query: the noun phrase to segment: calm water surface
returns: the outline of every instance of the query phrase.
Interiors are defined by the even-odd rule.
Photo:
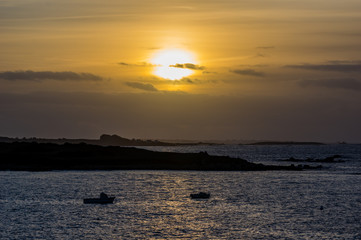
[[[69,171],[47,172],[0,172],[0,239],[361,239],[361,183],[360,150],[357,145],[352,151],[348,149],[341,153],[347,161],[320,171],[286,172],[280,171],[258,172],[207,172],[185,171]],[[116,197],[115,203],[108,205],[83,205],[82,199],[88,197],[96,197],[103,191]],[[259,154],[259,161],[273,162],[277,154],[286,155],[291,153],[268,150],[263,149]],[[199,191],[209,191],[212,195],[209,200],[191,200],[188,194]],[[324,155],[323,150],[297,148],[293,153],[304,152],[303,156],[315,154]],[[241,155],[246,153],[244,149],[238,151],[230,149],[228,153]],[[208,147],[208,152],[213,151]],[[255,156],[248,152],[249,156]]]

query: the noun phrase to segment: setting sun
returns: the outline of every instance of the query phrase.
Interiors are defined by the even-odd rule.
[[[156,53],[151,60],[152,64],[156,65],[153,72],[155,75],[163,78],[173,80],[177,80],[190,75],[193,73],[193,70],[183,67],[183,64],[196,64],[193,54],[185,50],[179,49],[166,49]]]

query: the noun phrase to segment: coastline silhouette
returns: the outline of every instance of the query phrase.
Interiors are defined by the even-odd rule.
[[[0,143],[0,155],[2,160],[0,164],[0,170],[32,171],[71,170],[194,170],[217,171],[253,171],[276,170],[299,170],[306,169],[302,165],[296,166],[292,165],[288,166],[277,166],[252,163],[240,158],[233,158],[226,156],[211,156],[207,152],[193,153],[158,152],[130,147],[106,146],[91,145],[86,143],[74,144],[66,143],[61,145],[52,143],[42,143],[15,142],[11,143]]]
[[[0,142],[10,143],[17,142],[21,142],[34,143],[32,142],[41,143],[48,143],[63,144],[67,143],[78,144],[83,143],[95,145],[106,146],[171,146],[194,145],[219,145],[219,144],[208,142],[189,142],[185,143],[177,142],[173,143],[155,140],[128,139],[114,134],[113,135],[103,134],[97,139],[76,139],[60,138],[56,139],[42,138],[34,138],[36,137],[28,138],[20,138],[0,137]]]

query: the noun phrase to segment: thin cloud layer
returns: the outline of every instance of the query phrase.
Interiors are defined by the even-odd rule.
[[[171,65],[168,67],[183,68],[194,70],[204,70],[205,68],[206,67],[190,63],[186,63],[182,64],[179,64]]]
[[[361,62],[359,61],[354,61],[356,62],[350,61],[345,61],[347,62],[341,61],[333,61],[326,64],[312,64],[292,65],[286,65],[285,67],[289,68],[302,69],[308,70],[325,71],[346,72],[361,72]]]
[[[252,76],[259,77],[263,77],[265,74],[263,72],[257,71],[253,69],[236,69],[234,70],[230,70],[230,72],[240,75]]]
[[[179,80],[168,80],[167,82],[170,84],[176,85],[189,84],[201,84],[201,81],[197,79],[185,78],[183,78]]]
[[[357,91],[361,91],[361,81],[354,79],[329,79],[325,80],[304,80],[299,82],[300,86],[305,87],[318,87],[334,89],[340,89]]]
[[[118,64],[122,66],[133,67],[149,67],[156,66],[156,65],[149,63],[145,62],[137,63],[133,63],[119,62]]]
[[[176,85],[188,85],[186,84],[192,85],[209,84],[213,84],[217,83],[217,80],[201,80],[196,78],[192,78],[184,77],[184,78],[177,80],[167,80],[165,81],[169,84]],[[161,82],[164,82],[164,80],[161,80]]]
[[[133,88],[147,91],[156,92],[159,90],[156,88],[151,84],[147,84],[136,82],[127,82],[126,85],[128,85],[128,86]]]
[[[38,71],[38,72],[28,70],[30,71],[10,71],[0,72],[0,79],[2,79],[10,81],[22,80],[27,81],[39,81],[48,80],[69,81],[99,81],[103,80],[103,78],[99,76],[89,73],[79,73],[68,71],[61,72],[43,71]]]

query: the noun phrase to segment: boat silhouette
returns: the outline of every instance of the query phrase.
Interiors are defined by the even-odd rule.
[[[113,202],[115,198],[116,197],[108,197],[107,194],[106,194],[102,192],[101,194],[100,192],[100,197],[98,198],[87,198],[83,199],[83,203],[86,204],[109,204],[113,203]]]
[[[198,193],[190,194],[190,197],[193,199],[206,199],[210,198],[210,193],[200,192]]]

